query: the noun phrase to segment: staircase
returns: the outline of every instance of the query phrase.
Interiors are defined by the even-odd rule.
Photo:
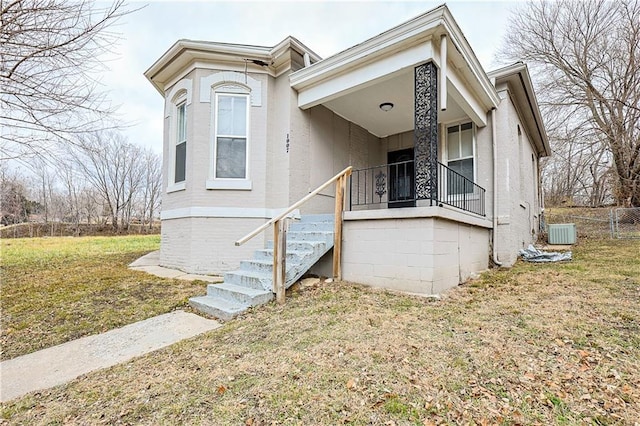
[[[274,298],[273,287],[273,242],[269,241],[266,249],[256,251],[252,260],[241,261],[239,270],[226,273],[224,277],[224,282],[220,284],[208,284],[206,296],[193,297],[189,301],[190,305],[197,310],[220,319],[228,320],[245,311],[250,307],[260,305],[268,302]],[[300,278],[326,253],[333,247],[334,229],[334,215],[307,215],[302,217],[300,221],[292,222],[287,233],[286,250],[286,276],[285,285],[287,289]]]

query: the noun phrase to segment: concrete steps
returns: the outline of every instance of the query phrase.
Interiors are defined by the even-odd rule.
[[[274,298],[274,294],[272,290],[273,258],[273,242],[269,241],[266,248],[255,252],[253,259],[242,261],[238,270],[226,273],[222,284],[208,284],[206,295],[190,298],[189,303],[194,309],[212,316],[225,320],[229,320],[253,306],[258,306],[267,302]],[[333,247],[333,215],[308,215],[301,217],[300,221],[291,223],[287,235],[286,276],[286,287],[288,288],[307,272],[319,259]]]

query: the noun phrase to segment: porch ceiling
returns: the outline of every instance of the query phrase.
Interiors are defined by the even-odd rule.
[[[376,136],[383,137],[411,130],[414,128],[414,108],[415,98],[413,69],[411,68],[380,79],[366,86],[337,98],[327,101],[323,105],[342,117],[362,127]],[[438,111],[438,121],[444,123],[465,119],[467,115],[450,94],[447,99],[448,106],[447,111]],[[394,108],[387,112],[380,110],[379,105],[386,102],[394,104]],[[451,88],[451,82],[447,86]],[[452,89],[447,93],[453,93]]]

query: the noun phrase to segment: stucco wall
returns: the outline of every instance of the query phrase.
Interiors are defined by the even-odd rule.
[[[265,220],[242,218],[205,218],[193,217],[173,220],[164,220],[162,224],[160,259],[161,266],[179,269],[187,272],[203,274],[219,274],[236,269],[241,260],[252,259],[254,251],[263,247],[264,243],[264,237],[259,236],[239,247],[234,246],[234,241],[245,235],[262,224]]]
[[[266,144],[267,162],[266,178],[265,182],[272,183],[266,185],[266,206],[270,208],[283,208],[289,205],[289,187],[291,140],[291,89],[288,82],[288,73],[277,78],[269,77],[268,92],[268,99],[275,99],[275,102],[268,102],[268,112],[267,123],[268,135]],[[289,146],[287,146],[287,138],[289,138]]]
[[[496,166],[498,171],[497,187],[498,197],[498,207],[497,248],[498,260],[505,265],[511,265],[517,260],[518,250],[535,241],[537,237],[540,208],[538,196],[537,168],[538,162],[530,138],[505,85],[498,88],[501,102],[496,112],[496,122],[498,162]]]
[[[493,158],[492,135],[491,122],[488,115],[488,125],[481,128],[476,128],[476,146],[475,146],[477,162],[476,179],[475,183],[485,189],[485,209],[486,217],[492,219],[493,215]]]
[[[292,121],[294,139],[292,140],[291,155],[291,172],[290,181],[291,199],[293,203],[303,197],[349,165],[356,169],[385,163],[386,152],[380,140],[359,126],[347,121],[323,106],[318,106],[304,112],[297,107],[296,119]],[[334,211],[335,188],[331,186],[322,192],[300,210],[304,213],[329,213]],[[296,176],[293,172],[300,172]]]
[[[343,256],[342,267],[344,279],[373,286],[424,294],[438,294],[468,279],[472,273],[487,269],[489,254],[489,236],[488,223],[484,223],[480,226],[447,219],[446,209],[436,207],[422,208],[403,208],[404,212],[392,211],[372,219],[357,218],[357,214],[365,214],[370,212],[356,212],[345,220],[343,234]],[[393,217],[394,215],[414,216],[416,217]]]
[[[382,164],[387,164],[387,153],[390,152],[409,148],[413,148],[415,144],[414,139],[414,134],[413,130],[389,136],[382,139],[382,143],[384,148],[384,158]]]
[[[213,144],[212,130],[213,126],[213,95],[208,99],[201,99],[200,86],[203,79],[213,74],[222,73],[222,70],[209,70],[197,69],[188,75],[193,85],[192,103],[187,107],[187,168],[184,190],[166,193],[167,182],[165,177],[165,190],[163,200],[163,212],[187,206],[209,207],[234,206],[266,207],[267,139],[268,131],[267,124],[270,87],[273,83],[266,74],[249,73],[250,77],[261,83],[261,105],[250,107],[249,140],[249,178],[252,184],[252,190],[231,190],[207,189],[207,180],[211,178],[211,168]],[[169,168],[172,167],[170,151],[170,123],[173,117],[166,117],[165,122],[163,176],[169,176]],[[167,94],[172,89],[168,87]]]
[[[212,179],[213,121],[214,96],[202,96],[202,92],[212,89],[206,88],[201,91],[200,85],[213,75],[240,75],[227,70],[196,69],[187,76],[192,81],[191,92],[191,102],[187,107],[187,165],[184,189],[168,192],[169,184],[167,179],[173,166],[171,152],[171,116],[165,118],[163,173],[165,177],[162,204],[162,237],[160,261],[164,265],[196,273],[220,273],[237,268],[240,260],[250,258],[254,249],[264,245],[264,238],[258,237],[239,249],[234,246],[235,241],[264,222],[273,213],[266,208],[267,190],[267,166],[279,162],[272,154],[268,161],[268,136],[277,134],[277,129],[269,131],[268,125],[270,98],[275,89],[273,79],[266,74],[249,73],[248,77],[258,82],[255,86],[259,86],[259,104],[251,105],[249,115],[249,178],[251,182],[251,190],[222,189],[207,189],[207,182]],[[268,194],[274,198],[278,196],[276,191]],[[278,117],[277,111],[272,111],[273,116]],[[168,95],[172,88],[167,88]]]

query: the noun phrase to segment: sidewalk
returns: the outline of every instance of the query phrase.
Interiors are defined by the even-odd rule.
[[[98,335],[90,336],[5,361],[0,362],[0,402],[5,402],[33,391],[49,388],[66,383],[82,375],[98,369],[107,368],[170,345],[184,339],[190,338],[222,326],[219,322],[182,311],[176,311],[132,324]],[[188,280],[200,280],[211,283],[223,282],[222,277],[192,274],[159,266],[159,251],[154,251],[129,264],[130,269],[143,271],[161,277]]]
[[[163,278],[173,278],[185,280],[199,280],[211,283],[218,283],[223,282],[223,278],[218,276],[204,275],[191,274],[180,271],[159,266],[159,251],[154,251],[136,260],[129,265],[130,269],[143,271]]]
[[[167,346],[184,339],[190,338],[222,326],[217,321],[206,319],[197,315],[181,311],[174,311],[97,335],[86,337],[9,360],[0,362],[0,401],[5,402],[33,391],[52,387],[63,384],[92,371],[110,367]]]

